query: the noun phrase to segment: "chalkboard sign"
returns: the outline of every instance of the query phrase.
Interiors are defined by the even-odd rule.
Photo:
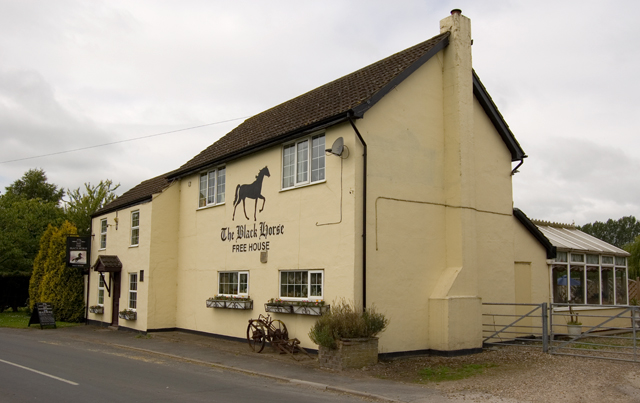
[[[42,330],[44,326],[52,326],[56,329],[56,324],[54,316],[52,307],[50,303],[37,303],[33,310],[28,327],[32,324],[40,324]]]

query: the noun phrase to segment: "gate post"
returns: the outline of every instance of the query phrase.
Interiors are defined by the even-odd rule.
[[[546,302],[542,304],[542,334],[543,352],[546,353],[548,352],[549,337],[548,326],[548,307]]]

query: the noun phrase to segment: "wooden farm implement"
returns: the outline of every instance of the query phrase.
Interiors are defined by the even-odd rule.
[[[269,342],[274,349],[282,354],[289,354],[296,358],[295,353],[302,352],[308,356],[308,352],[300,346],[300,342],[297,338],[289,339],[288,331],[285,325],[282,321],[272,319],[269,314],[265,316],[260,314],[258,319],[250,319],[247,329],[247,340],[253,351],[259,353],[264,349],[266,342]]]

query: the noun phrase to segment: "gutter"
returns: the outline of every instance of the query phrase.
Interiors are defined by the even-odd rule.
[[[364,147],[363,158],[363,231],[362,240],[363,244],[362,251],[362,279],[363,283],[362,287],[363,310],[366,309],[366,290],[367,292],[366,284],[367,284],[366,280],[367,246],[367,176],[367,145],[356,126],[353,119],[353,112],[349,111],[348,118],[351,125],[363,146]]]

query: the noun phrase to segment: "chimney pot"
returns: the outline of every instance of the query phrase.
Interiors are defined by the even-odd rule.
[[[451,15],[458,14],[456,15],[461,15],[461,10],[459,9],[455,9],[451,10]]]

